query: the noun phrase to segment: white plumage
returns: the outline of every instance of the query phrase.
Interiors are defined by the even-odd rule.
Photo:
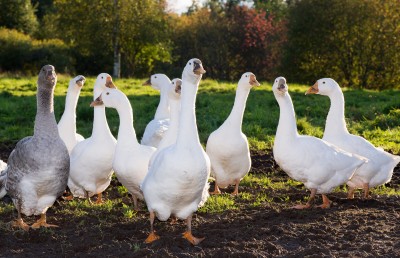
[[[356,135],[350,134],[347,129],[344,113],[345,111],[345,100],[341,89],[335,80],[328,78],[324,78],[317,81],[305,94],[317,94],[329,96],[331,104],[326,123],[323,139],[349,152],[360,155],[369,159],[369,163],[361,167],[347,183],[349,187],[349,198],[353,198],[355,188],[364,188],[364,198],[369,198],[369,188],[384,184],[390,181],[392,176],[394,167],[400,162],[400,157],[386,152],[382,148],[377,148],[364,138]]]
[[[248,95],[252,87],[260,85],[253,73],[247,72],[242,75],[237,87],[235,101],[231,113],[224,123],[216,130],[210,134],[207,143],[206,150],[211,162],[211,174],[215,179],[215,187],[214,194],[220,194],[219,186],[223,188],[235,183],[235,191],[231,194],[235,195],[238,194],[238,189],[239,183],[242,179],[249,171],[251,167],[251,161],[249,147],[246,135],[241,131],[244,112]]]
[[[101,94],[101,99],[106,107],[115,108],[119,115],[120,121],[118,134],[118,138],[113,161],[113,168],[118,180],[124,185],[132,196],[134,201],[135,210],[138,210],[137,199],[143,200],[143,195],[140,189],[140,185],[148,171],[148,167],[150,158],[156,150],[154,147],[139,144],[137,140],[135,130],[133,126],[133,119],[132,108],[129,100],[124,93],[117,89],[107,89]]]
[[[92,135],[88,138],[78,143],[73,150],[71,154],[71,162],[70,175],[68,181],[68,186],[74,197],[88,198],[98,193],[98,202],[101,202],[101,193],[109,186],[113,172],[112,165],[115,150],[116,142],[114,137],[111,133],[106,119],[105,106],[96,100],[106,88],[115,88],[111,76],[105,73],[102,73],[97,76],[94,87],[94,100],[91,105],[94,107],[94,115]]]
[[[195,105],[196,95],[202,75],[205,71],[202,66],[201,61],[197,59],[190,59],[185,67],[182,75],[181,104],[181,109],[179,127],[176,143],[166,148],[159,152],[141,186],[150,215],[151,229],[151,233],[145,242],[152,242],[158,238],[153,229],[154,219],[156,215],[160,220],[165,221],[172,215],[180,219],[185,219],[187,223],[187,230],[183,236],[193,244],[198,244],[202,239],[194,238],[191,232],[191,222],[192,214],[204,203],[208,196],[208,190],[209,186],[207,181],[210,173],[210,162],[208,157],[200,144],[197,128],[195,112]]]
[[[59,133],[61,138],[64,142],[68,150],[69,154],[71,154],[72,150],[78,142],[79,142],[85,139],[82,135],[76,133],[76,108],[80,93],[83,86],[85,82],[85,76],[79,75],[74,78],[70,80],[67,92],[64,112],[59,121],[58,126]]]
[[[149,77],[151,78],[142,85],[151,85],[155,89],[160,91],[160,100],[154,118],[147,125],[144,132],[142,137],[141,144],[152,146],[157,148],[160,142],[169,128],[170,119],[170,115],[168,99],[168,93],[171,81],[165,74],[155,74]]]
[[[331,206],[326,194],[331,192],[334,188],[347,182],[353,176],[354,172],[367,162],[368,160],[357,155],[346,152],[333,145],[315,137],[298,135],[294,110],[291,98],[288,92],[288,88],[285,77],[278,77],[274,82],[272,89],[280,108],[280,117],[273,148],[274,157],[279,166],[292,178],[303,183],[307,188],[311,190],[311,195],[306,205],[298,205],[293,208],[310,208],[313,201],[315,194],[320,193],[323,197],[323,202],[322,209]]]

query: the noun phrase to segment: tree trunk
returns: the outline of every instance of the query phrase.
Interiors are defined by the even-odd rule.
[[[113,75],[114,78],[120,78],[121,58],[119,42],[119,11],[118,0],[114,0],[115,20],[113,31],[113,42],[114,56]]]

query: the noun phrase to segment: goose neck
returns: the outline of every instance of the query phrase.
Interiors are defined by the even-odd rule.
[[[193,145],[194,142],[200,144],[197,128],[195,112],[195,108],[196,96],[198,88],[198,82],[194,83],[187,81],[185,83],[184,79],[182,84],[181,101],[181,109],[179,119],[179,132],[177,140],[177,144],[181,146],[188,145]]]
[[[274,93],[275,95],[280,108],[280,113],[278,126],[276,134],[276,138],[278,139],[282,138],[283,139],[289,140],[293,138],[298,136],[296,121],[295,113],[292,101],[290,95],[286,92],[284,96],[278,96]]]
[[[120,106],[116,108],[119,115],[120,122],[119,125],[118,136],[118,140],[117,145],[125,145],[129,144],[130,145],[135,144],[133,145],[139,144],[136,137],[136,133],[134,128],[133,125],[133,115],[131,106],[129,102],[125,103],[120,103],[126,105]]]
[[[327,134],[327,135],[332,134],[336,134],[339,132],[343,132],[348,133],[347,127],[346,125],[344,113],[345,107],[345,103],[343,94],[341,91],[337,91],[332,94],[329,95],[330,101],[331,103],[329,111],[327,117],[324,135]]]
[[[92,137],[96,138],[99,137],[100,139],[104,137],[111,136],[113,136],[112,135],[107,122],[106,115],[105,106],[103,105],[101,106],[95,106],[94,109],[94,117],[93,124]]]
[[[54,87],[51,89],[44,89],[38,86],[37,95],[37,111],[35,119],[34,135],[47,135],[53,137],[59,137],[57,125],[55,118],[53,101],[54,95]]]
[[[64,114],[71,114],[75,115],[76,113],[76,109],[79,96],[80,92],[80,89],[79,91],[75,91],[69,90],[67,93],[66,97]]]
[[[237,88],[236,93],[234,104],[230,114],[227,119],[227,122],[234,128],[238,128],[241,132],[242,123],[247,100],[250,90],[251,89],[245,89]]]
[[[154,119],[159,120],[165,119],[169,118],[170,114],[169,107],[168,98],[168,94],[164,88],[162,88],[160,92],[160,101],[157,108]]]

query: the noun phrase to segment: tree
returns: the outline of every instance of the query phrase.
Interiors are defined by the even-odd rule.
[[[0,27],[5,27],[11,29],[15,29],[21,32],[32,35],[37,29],[38,27],[38,22],[34,14],[35,10],[31,4],[30,0],[0,0]]]
[[[322,77],[332,77],[344,86],[348,86],[364,88],[385,88],[392,87],[400,82],[400,68],[399,59],[400,45],[398,39],[400,35],[400,26],[398,22],[400,6],[396,0],[383,1],[356,0],[351,1],[341,0],[303,0],[295,3],[290,9],[288,28],[288,44],[286,50],[287,55],[284,62],[290,79],[300,82],[310,83]]]
[[[44,17],[44,21],[46,29],[46,37],[54,37],[62,39],[76,50],[75,55],[77,61],[76,66],[78,71],[96,74],[103,71],[111,73],[114,68],[114,59],[118,60],[119,52],[121,55],[121,73],[125,76],[140,76],[147,75],[158,61],[166,62],[170,61],[168,37],[168,22],[165,11],[165,0],[143,0],[139,1],[121,0],[116,1],[78,0],[54,0],[54,6],[55,12]]]

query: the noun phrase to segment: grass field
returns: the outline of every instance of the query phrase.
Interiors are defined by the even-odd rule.
[[[400,91],[396,90],[383,92],[344,89],[346,105],[346,120],[350,132],[363,136],[374,144],[394,153],[400,153]],[[0,78],[0,142],[9,142],[13,143],[24,137],[33,133],[33,126],[36,109],[36,77],[28,78]],[[261,86],[253,89],[248,98],[242,129],[247,136],[252,150],[271,150],[279,117],[279,108],[271,91],[271,82],[261,82]],[[219,82],[205,79],[200,84],[196,107],[198,129],[201,142],[205,144],[210,133],[220,126],[231,110],[235,94],[236,83]],[[304,95],[308,85],[293,85],[288,82],[296,113],[299,133],[322,137],[327,113],[329,109],[329,100],[326,96]],[[134,118],[134,125],[139,141],[146,125],[153,118],[159,99],[159,92],[148,86],[140,85],[147,79],[121,79],[114,81],[118,88],[128,95],[133,108]],[[89,107],[92,97],[92,91],[95,78],[88,78],[82,90],[77,109],[77,131],[85,137],[89,137],[92,129],[93,109]],[[55,111],[57,122],[63,111],[66,91],[70,77],[61,75],[58,79],[55,95]],[[112,133],[117,136],[119,119],[116,111],[112,109],[107,109],[107,117]]]
[[[345,187],[339,187],[331,194],[334,204],[330,210],[312,210],[296,212],[289,208],[295,203],[301,203],[307,200],[308,193],[301,183],[292,180],[274,164],[271,153],[279,115],[279,108],[273,95],[270,82],[261,82],[261,87],[253,88],[248,98],[242,129],[249,139],[252,156],[252,169],[240,184],[238,197],[234,197],[226,193],[218,196],[211,196],[203,207],[199,209],[193,226],[207,238],[199,247],[192,247],[178,237],[184,224],[173,225],[156,222],[156,226],[163,238],[150,246],[143,243],[149,229],[145,204],[142,211],[134,211],[126,190],[114,177],[110,187],[105,192],[105,203],[97,206],[90,205],[87,200],[59,201],[48,210],[49,220],[59,225],[59,229],[43,229],[27,233],[13,230],[8,222],[17,216],[11,201],[0,200],[0,235],[8,236],[7,241],[0,241],[0,258],[3,251],[6,256],[32,255],[41,256],[112,256],[141,257],[146,256],[172,257],[213,256],[259,257],[284,256],[292,257],[314,255],[367,257],[385,255],[392,257],[400,255],[399,250],[399,226],[395,221],[400,215],[400,186],[398,174],[394,175],[392,183],[371,190],[376,199],[368,201],[356,200],[352,202],[345,199]],[[400,154],[400,91],[369,91],[344,89],[346,104],[346,120],[350,132],[363,136],[374,144],[394,154]],[[33,127],[36,110],[36,78],[9,78],[0,76],[0,146],[14,146],[18,140],[33,133]],[[236,83],[219,82],[205,79],[200,84],[196,106],[197,122],[201,142],[205,145],[209,134],[220,126],[231,110],[235,94]],[[329,105],[329,97],[312,95],[304,96],[309,85],[293,85],[288,82],[296,113],[299,133],[322,137]],[[146,79],[114,79],[115,85],[129,96],[133,109],[134,125],[139,141],[148,122],[153,118],[159,99],[159,92],[148,86],[141,85]],[[93,109],[88,106],[92,100],[92,91],[95,78],[89,77],[82,90],[77,109],[77,131],[86,138],[90,136],[92,128]],[[55,114],[58,121],[63,111],[66,91],[70,77],[60,74],[55,93]],[[107,117],[112,133],[117,137],[119,120],[116,110],[107,109]],[[27,218],[30,225],[35,218]],[[373,239],[380,243],[375,245]]]

